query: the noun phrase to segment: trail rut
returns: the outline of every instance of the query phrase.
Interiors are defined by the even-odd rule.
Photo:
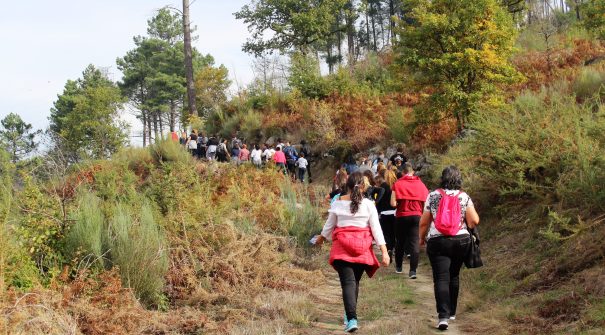
[[[362,277],[358,305],[358,310],[360,330],[355,334],[389,334],[406,335],[439,334],[460,335],[465,333],[460,330],[459,324],[464,318],[450,322],[449,330],[443,332],[436,329],[436,314],[430,265],[423,259],[418,270],[418,279],[414,280],[410,279],[404,274],[395,274],[393,265],[380,269],[374,278]],[[327,279],[325,285],[312,289],[310,293],[319,310],[320,314],[316,322],[301,333],[307,335],[343,334],[343,309],[340,284],[336,272],[327,266],[324,271]],[[406,262],[403,269],[406,274],[409,266]]]

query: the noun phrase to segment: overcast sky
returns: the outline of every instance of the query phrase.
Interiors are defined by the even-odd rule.
[[[0,119],[12,112],[19,114],[27,122],[39,129],[45,129],[48,125],[48,118],[52,104],[68,79],[77,79],[88,64],[93,64],[98,67],[108,68],[114,80],[120,80],[120,75],[115,62],[117,57],[122,57],[129,50],[134,48],[133,36],[146,34],[147,20],[153,16],[156,10],[166,5],[181,6],[183,2],[172,0],[106,0],[102,1],[86,0],[12,0],[3,2],[0,14],[0,42],[2,46],[0,54]],[[249,0],[197,0],[191,7],[191,23],[197,26],[198,39],[193,45],[204,54],[209,53],[214,56],[217,64],[223,64],[229,69],[231,78],[235,82],[245,86],[252,78],[251,57],[240,50],[248,35],[246,27],[232,15]]]

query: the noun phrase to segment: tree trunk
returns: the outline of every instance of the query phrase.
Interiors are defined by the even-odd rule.
[[[172,99],[170,102],[170,106],[169,125],[170,131],[173,132],[175,131],[176,119],[176,104]]]
[[[353,14],[354,7],[352,1],[348,1],[346,6],[347,10],[345,17],[346,25],[347,29],[348,57],[348,64],[351,69],[355,62],[355,28],[354,23],[355,25]]]
[[[152,117],[151,112],[148,112],[147,123],[147,128],[148,142],[150,146],[152,143]]]
[[[329,74],[333,74],[334,70],[334,62],[332,56],[332,45],[331,43],[327,43],[327,63],[329,70]]]
[[[395,14],[395,5],[394,0],[389,0],[389,38],[391,45],[395,45],[395,37],[394,33],[395,27],[395,22],[394,18]]]
[[[143,147],[146,147],[147,145],[147,134],[146,130],[147,118],[147,113],[144,111],[142,111],[142,115],[143,131],[142,136],[143,134]]]
[[[184,41],[184,46],[185,68],[187,83],[187,88],[188,106],[190,115],[197,115],[197,111],[195,97],[195,92],[194,79],[192,59],[193,57],[192,52],[190,23],[189,6],[190,8],[189,0],[183,0],[183,19]]]
[[[164,127],[163,123],[164,119],[162,115],[163,114],[160,114],[159,119],[159,126],[160,136],[163,141],[164,138]]]
[[[577,20],[581,20],[580,8],[580,4],[581,0],[575,0],[575,6],[576,16]]]
[[[373,41],[372,46],[374,51],[376,52],[377,50],[377,39],[376,35],[375,18],[375,12],[373,9],[373,2],[371,2],[368,10],[370,11],[371,28],[372,32]]]

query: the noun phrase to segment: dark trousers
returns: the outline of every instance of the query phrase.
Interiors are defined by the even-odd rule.
[[[406,216],[402,217],[397,217],[394,226],[395,237],[396,241],[395,260],[397,267],[402,267],[404,257],[406,252],[409,252],[411,256],[410,261],[410,271],[416,271],[418,266],[420,249],[419,244],[419,226],[420,216]]]
[[[312,180],[311,166],[311,162],[309,159],[307,167],[307,171],[309,179],[309,182],[313,181]]]
[[[197,153],[198,158],[201,159],[206,158],[206,147],[204,146],[198,146]]]
[[[302,182],[304,182],[304,178],[307,171],[307,169],[303,168],[299,168],[298,171],[298,179]]]
[[[276,163],[276,166],[278,170],[279,171],[285,174],[287,174],[287,172],[286,167],[284,163]]]
[[[395,231],[394,233],[395,215],[380,215],[379,221],[381,226],[386,243],[387,249],[388,251],[392,251],[394,247],[395,243]]]
[[[448,318],[452,316],[456,315],[457,304],[459,292],[459,274],[464,260],[470,248],[470,239],[469,235],[460,235],[462,236],[440,237],[430,238],[427,243],[427,252],[432,268],[434,284],[434,291],[437,311],[440,319]]]
[[[340,260],[335,260],[333,264],[339,275],[342,290],[342,294],[346,315],[348,320],[357,319],[356,311],[360,280],[366,268],[365,264],[351,263]]]

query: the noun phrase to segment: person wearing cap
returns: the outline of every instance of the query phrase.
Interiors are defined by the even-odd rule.
[[[406,165],[404,164],[408,161],[403,152],[404,150],[405,149],[401,146],[397,148],[397,152],[393,155],[390,158],[391,164],[395,166],[396,165],[396,161],[399,160],[401,161],[401,165]]]

